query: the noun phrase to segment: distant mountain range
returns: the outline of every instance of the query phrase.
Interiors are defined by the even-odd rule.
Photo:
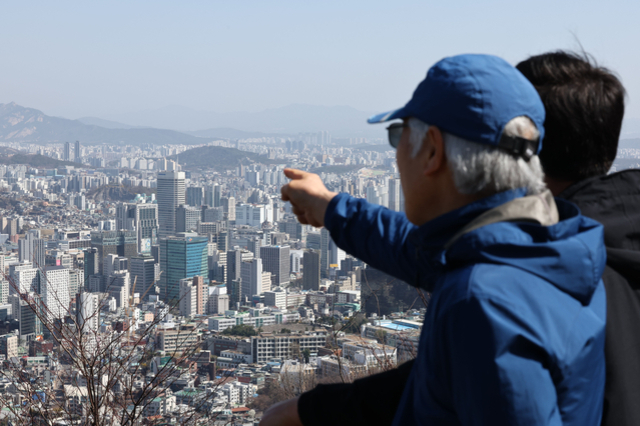
[[[48,143],[80,140],[85,144],[130,144],[134,145],[143,144],[201,144],[209,140],[171,130],[167,130],[148,128],[107,128],[92,124],[86,124],[80,121],[48,116],[36,109],[23,107],[13,103],[0,104],[0,141],[34,143],[44,144]]]

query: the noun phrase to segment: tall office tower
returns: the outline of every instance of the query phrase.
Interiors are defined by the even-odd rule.
[[[227,220],[231,222],[235,222],[236,218],[236,204],[235,197],[234,197],[229,196],[223,203],[223,209],[224,207],[226,214],[227,212]]]
[[[177,303],[179,299],[179,280],[186,278],[191,278],[197,275],[204,277],[208,276],[208,241],[206,237],[188,236],[182,237],[170,237],[160,240],[160,268],[161,272],[160,281],[160,291],[161,296],[166,302],[173,303]]]
[[[44,309],[44,313],[49,320],[57,319],[61,319],[70,312],[69,270],[62,266],[50,266],[43,269],[39,269],[41,294]]]
[[[310,290],[319,290],[320,286],[321,270],[320,251],[311,249],[305,251],[303,255],[303,289]]]
[[[89,282],[89,277],[93,275],[98,275],[100,272],[100,266],[101,260],[99,257],[98,249],[94,248],[89,248],[84,251],[84,282],[87,283]]]
[[[213,186],[206,186],[204,189],[204,205],[211,207],[214,207],[214,190]]]
[[[290,246],[266,246],[260,248],[261,258],[263,262],[263,270],[272,273],[272,286],[275,287],[288,285],[290,281]]]
[[[224,314],[225,311],[229,310],[229,296],[227,293],[227,287],[224,285],[220,285],[216,286],[210,286],[208,289],[208,297],[206,313],[210,315],[213,314]]]
[[[28,264],[15,265],[11,265],[9,269],[9,275],[14,284],[14,285],[10,287],[9,293],[13,294],[17,292],[24,294],[31,292],[36,293],[40,293],[40,283],[38,271],[38,268],[34,268],[32,264],[26,263]]]
[[[69,142],[65,142],[63,154],[63,160],[66,161],[71,161],[71,143]]]
[[[33,232],[28,232],[23,239],[18,241],[18,248],[19,262],[22,263],[26,261],[31,263],[36,267],[45,267],[45,241],[37,236],[37,234]]]
[[[180,315],[187,317],[192,317],[195,315],[202,315],[206,313],[205,309],[208,295],[208,290],[203,277],[199,276],[180,280],[180,300],[179,304],[180,308]]]
[[[29,300],[24,300],[21,295],[14,294],[9,297],[9,301],[12,306],[12,318],[19,320],[19,334],[21,339],[30,339],[42,334],[42,323],[33,308],[38,309],[42,309],[42,301],[40,295],[33,293],[29,293],[24,296]]]
[[[71,300],[75,299],[78,293],[84,291],[84,276],[82,271],[75,269],[69,269],[69,286],[70,298]]]
[[[236,247],[234,250],[227,251],[227,284],[230,285],[233,280],[238,280],[241,276],[241,266],[243,261],[248,261],[254,258],[253,253],[247,250],[241,249]]]
[[[246,296],[242,292],[242,280],[243,279],[239,278],[232,281],[231,280],[231,284],[227,286],[229,294],[229,304],[231,310],[236,310],[245,302]]]
[[[396,211],[401,211],[401,198],[402,194],[401,183],[400,179],[390,179],[389,182],[389,209]]]
[[[186,204],[195,207],[199,207],[203,205],[204,197],[204,192],[202,187],[188,187],[186,190]]]
[[[251,259],[253,260],[241,262],[242,295],[250,298],[255,295],[260,295],[263,291],[263,274],[262,259]]]
[[[79,329],[82,333],[95,334],[98,332],[100,323],[99,308],[100,305],[99,294],[93,293],[81,292],[76,299],[76,319]]]
[[[181,232],[185,232],[196,231],[201,217],[201,210],[198,208],[189,206],[183,204],[178,207],[176,211],[176,225],[175,229],[176,233]]]
[[[157,244],[158,228],[158,205],[151,203],[139,203],[121,203],[116,206],[116,230],[135,230],[137,235],[137,252],[143,254],[149,254],[153,245]]]
[[[150,294],[154,294],[152,287],[158,285],[159,266],[153,257],[149,255],[141,256],[130,258],[130,266],[132,289],[133,293],[139,293],[142,300]],[[135,289],[133,289],[133,285],[135,282]]]
[[[263,239],[258,237],[253,237],[247,240],[247,249],[253,253],[255,258],[260,258],[261,256],[261,248],[263,244]]]
[[[77,141],[75,142],[74,157],[74,162],[77,163],[81,163],[81,146],[79,141]]]
[[[108,286],[106,290],[110,297],[115,298],[118,308],[125,308],[129,307],[131,282],[129,272],[121,269],[120,271],[114,272],[108,276]]]
[[[159,225],[158,236],[161,238],[173,235],[176,231],[176,213],[178,206],[185,204],[185,172],[180,172],[160,171],[157,177],[157,198]]]
[[[123,257],[131,258],[137,255],[137,235],[136,231],[130,230],[119,230],[117,231],[91,231],[91,246],[97,249],[98,253],[99,267],[99,274],[104,275],[103,260],[107,255],[114,254]]]
[[[10,282],[7,280],[3,278],[0,282],[0,305],[3,305],[7,303],[9,294]]]
[[[212,207],[222,207],[221,196],[222,193],[220,185],[215,184],[214,186],[213,184],[213,203]]]
[[[180,280],[179,285],[179,311],[181,316],[188,317],[192,317],[196,315],[197,295],[197,289],[195,284],[192,278],[188,278]]]
[[[331,237],[329,232],[324,226],[320,232],[321,239],[320,252],[320,259],[321,277],[327,277],[330,263],[330,254],[329,252],[331,248]]]
[[[208,294],[208,280],[201,276],[194,276],[193,280],[197,293],[196,314],[201,315],[206,314],[206,305]]]
[[[306,248],[311,249],[317,250],[321,250],[321,234],[318,232],[312,232],[308,234],[307,235]]]
[[[5,279],[6,270],[5,269],[5,256],[4,254],[0,254],[0,279]]]
[[[229,250],[229,231],[225,230],[223,231],[219,231],[213,238],[213,243],[214,241],[217,245],[218,250],[222,252],[225,252]]]

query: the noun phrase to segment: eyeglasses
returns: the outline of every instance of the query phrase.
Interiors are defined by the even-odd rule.
[[[403,122],[398,122],[392,124],[387,127],[389,143],[395,150],[397,148],[401,139],[403,129],[408,126]]]

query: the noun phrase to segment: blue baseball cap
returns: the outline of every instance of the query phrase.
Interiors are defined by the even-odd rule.
[[[545,109],[535,88],[517,69],[502,59],[491,55],[465,54],[442,59],[430,68],[425,79],[418,85],[410,101],[400,109],[376,115],[368,119],[369,123],[379,123],[401,118],[414,117],[430,125],[434,125],[444,131],[475,142],[496,146],[528,160],[531,156],[540,152],[544,133]],[[504,127],[512,119],[519,116],[528,116],[540,132],[539,141],[529,141],[523,138],[503,136]]]

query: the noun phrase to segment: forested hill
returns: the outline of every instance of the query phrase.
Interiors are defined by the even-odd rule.
[[[203,169],[228,170],[238,167],[242,163],[247,164],[254,162],[265,164],[278,164],[282,161],[271,160],[266,157],[257,154],[236,149],[216,146],[204,146],[191,149],[170,157],[169,159],[176,160],[182,165],[184,170]]]

